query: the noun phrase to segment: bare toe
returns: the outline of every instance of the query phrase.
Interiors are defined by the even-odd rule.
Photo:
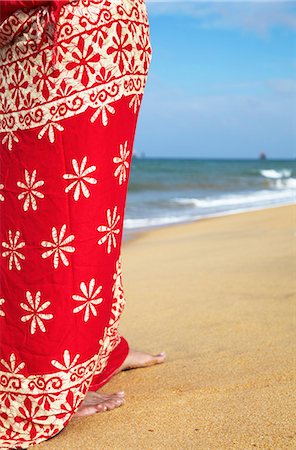
[[[125,400],[124,396],[124,392],[120,392],[112,394],[108,394],[89,391],[86,395],[83,401],[77,411],[73,417],[81,417],[91,415],[100,412],[109,411],[118,407],[124,404]]]

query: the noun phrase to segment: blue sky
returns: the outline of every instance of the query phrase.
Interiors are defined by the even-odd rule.
[[[296,158],[296,1],[267,1],[205,2],[195,1],[179,2],[146,0],[149,19],[152,50],[152,58],[139,117],[134,149],[138,153],[145,152],[146,156],[169,157],[220,157],[256,158],[262,150],[271,158]]]

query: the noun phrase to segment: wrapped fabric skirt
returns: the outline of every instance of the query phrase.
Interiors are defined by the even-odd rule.
[[[0,448],[24,448],[48,439],[62,430],[77,410],[88,390],[96,390],[112,377],[127,356],[128,344],[118,331],[118,324],[125,302],[120,254],[125,206],[136,126],[151,57],[148,17],[144,0],[76,0],[62,6],[55,30],[50,22],[41,36],[39,31],[46,22],[48,6],[16,11],[0,24],[0,207],[1,221],[0,338],[1,344],[0,367]]]

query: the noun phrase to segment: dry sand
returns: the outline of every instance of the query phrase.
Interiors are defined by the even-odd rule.
[[[119,373],[103,390],[109,392],[124,389],[128,402],[119,409],[70,422],[60,435],[45,443],[31,448],[45,450],[205,449],[296,449],[295,350],[296,252],[296,213],[294,205],[275,208],[227,216],[151,231],[124,245],[122,250],[124,281],[127,304],[122,321],[121,331],[134,348],[158,352],[165,349],[169,356],[165,365]]]

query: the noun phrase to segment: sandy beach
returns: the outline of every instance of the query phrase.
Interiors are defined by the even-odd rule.
[[[196,449],[204,450],[223,449],[296,449],[296,359],[295,303],[296,298],[296,206],[283,206],[221,217],[149,231],[124,244],[122,250],[124,284],[127,303],[120,329],[133,348],[154,352],[166,351],[168,355],[167,363],[150,368],[127,371],[116,376],[104,388],[105,393],[125,389],[127,402],[124,406],[116,410],[73,421],[57,437],[30,449],[55,450]]]

